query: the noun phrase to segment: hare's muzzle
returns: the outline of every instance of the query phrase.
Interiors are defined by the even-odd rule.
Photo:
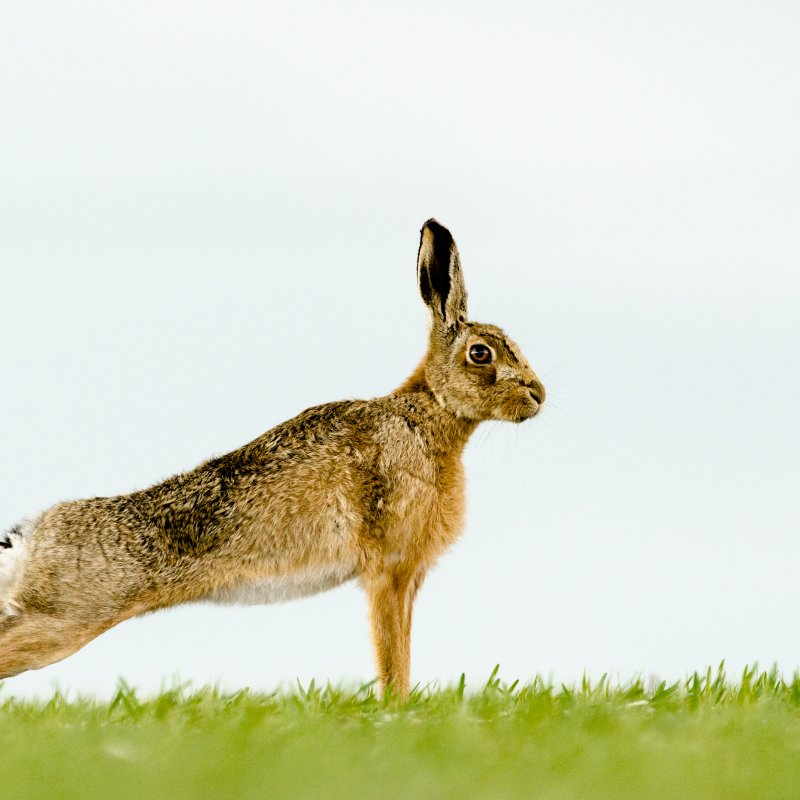
[[[522,384],[523,399],[521,413],[518,421],[523,421],[529,419],[537,414],[545,399],[545,390],[539,379],[532,379]]]

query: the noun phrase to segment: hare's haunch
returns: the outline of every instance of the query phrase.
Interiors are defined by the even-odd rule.
[[[342,401],[311,408],[235,451],[132,495],[63,502],[0,535],[0,678],[41,667],[68,656],[107,629],[138,614],[190,601],[273,602],[323,591],[353,578],[358,580],[368,596],[380,684],[406,697],[409,689],[411,615],[414,598],[428,570],[460,533],[464,510],[461,453],[479,422],[490,419],[521,422],[535,415],[546,397],[543,387],[519,349],[499,327],[467,321],[467,298],[457,248],[449,231],[432,219],[422,227],[417,266],[420,293],[431,314],[429,345],[424,359],[402,386],[387,396],[365,401]]]

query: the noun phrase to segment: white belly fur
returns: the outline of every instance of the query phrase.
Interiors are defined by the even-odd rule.
[[[351,564],[340,564],[314,568],[306,568],[287,574],[220,588],[207,595],[205,600],[215,603],[253,605],[276,603],[296,599],[326,591],[352,579],[357,575],[355,562]]]

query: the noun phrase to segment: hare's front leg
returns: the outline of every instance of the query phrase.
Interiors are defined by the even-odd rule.
[[[364,582],[369,601],[373,640],[377,663],[379,686],[381,695],[389,686],[402,699],[407,699],[410,687],[410,644],[413,601],[424,577],[424,571],[417,569],[395,569],[372,576]]]

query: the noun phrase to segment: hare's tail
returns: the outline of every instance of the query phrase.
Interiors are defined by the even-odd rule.
[[[4,615],[16,616],[21,610],[14,599],[20,584],[22,569],[28,555],[30,535],[36,524],[36,520],[26,519],[0,534],[0,618]]]

